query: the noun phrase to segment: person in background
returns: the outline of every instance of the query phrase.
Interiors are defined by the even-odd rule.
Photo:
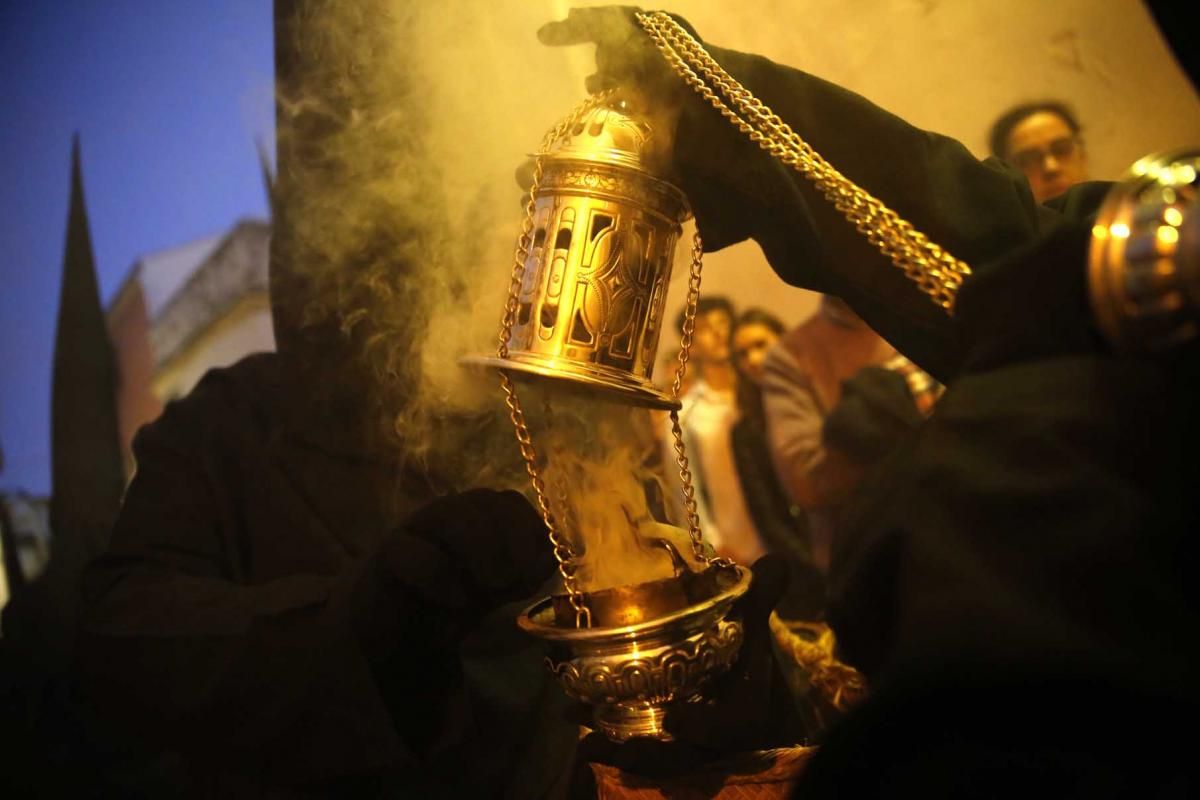
[[[788,564],[789,587],[776,610],[783,618],[798,620],[817,620],[823,613],[825,587],[823,575],[813,562],[812,546],[804,512],[789,499],[777,476],[768,446],[762,388],[767,353],[785,331],[783,323],[771,313],[759,308],[751,308],[741,314],[734,325],[731,338],[734,366],[738,376],[737,399],[739,418],[733,427],[730,438],[738,479],[758,536],[769,551],[782,555]]]
[[[816,313],[782,337],[764,358],[762,383],[767,437],[777,474],[790,499],[806,512],[812,539],[815,564],[826,570],[829,564],[834,515],[854,484],[850,475],[828,459],[822,438],[824,422],[841,400],[843,383],[864,367],[883,364],[895,355],[895,350],[873,330],[839,298],[824,295]]]
[[[1004,113],[991,126],[989,142],[992,155],[1018,168],[1027,178],[1036,201],[1040,203],[1060,195],[1074,185],[1088,180],[1087,154],[1081,134],[1081,126],[1075,114],[1066,103],[1056,100],[1046,100],[1017,105]]]
[[[730,337],[735,317],[734,305],[726,296],[714,295],[700,298],[697,307],[688,364],[690,374],[695,374],[690,387],[682,396],[679,418],[692,473],[701,527],[707,540],[723,555],[745,564],[753,563],[767,551],[756,532],[739,482],[730,444],[730,433],[738,417],[736,397],[738,377],[730,355]],[[677,519],[685,520],[678,505],[681,492],[673,449],[673,440],[668,421],[664,436],[664,461],[669,494]],[[682,333],[685,317],[681,311],[676,328]]]

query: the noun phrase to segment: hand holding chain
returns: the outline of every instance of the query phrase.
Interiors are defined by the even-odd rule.
[[[660,52],[679,77],[760,147],[810,180],[847,220],[942,309],[952,314],[957,291],[971,270],[967,264],[944,250],[879,200],[847,178],[826,161],[786,123],[721,67],[688,32],[665,12],[637,13],[637,19]],[[735,108],[731,108],[713,88],[717,88]]]

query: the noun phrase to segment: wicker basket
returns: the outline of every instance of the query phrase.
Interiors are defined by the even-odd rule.
[[[836,644],[833,632],[823,623],[786,621],[773,612],[768,623],[781,653],[807,675],[807,681],[817,692],[821,699],[837,712],[844,712],[858,703],[865,697],[867,689],[864,677],[855,669],[839,661],[834,655]]]
[[[808,760],[817,750],[812,747],[795,747],[741,754],[714,764],[703,770],[668,779],[651,779],[634,775],[608,765],[591,764],[596,783],[598,800],[766,800],[790,797]]]

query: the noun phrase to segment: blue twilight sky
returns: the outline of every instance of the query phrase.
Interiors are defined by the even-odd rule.
[[[267,205],[255,145],[256,136],[273,149],[273,57],[271,0],[96,0],[0,0],[0,250],[0,444],[6,457],[0,488],[50,492],[50,397],[51,367],[68,199],[71,135],[81,133],[83,175],[102,301],[108,303],[138,255],[220,232],[241,216],[267,217]]]

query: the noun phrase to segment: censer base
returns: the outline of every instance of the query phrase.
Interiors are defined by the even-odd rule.
[[[568,359],[543,356],[526,352],[513,352],[506,358],[479,355],[462,357],[458,362],[465,365],[483,366],[511,371],[515,377],[548,378],[595,395],[597,391],[611,396],[615,399],[640,406],[668,410],[681,408],[679,401],[647,380],[625,371],[599,365],[585,365]]]
[[[673,737],[665,726],[667,706],[644,702],[642,703],[623,703],[596,706],[593,716],[595,727],[609,739],[616,742],[624,742],[635,737],[655,739],[661,741],[673,741]]]
[[[736,658],[744,637],[741,619],[728,617],[734,601],[748,590],[752,573],[743,566],[710,567],[703,573],[612,590],[583,596],[590,604],[594,598],[601,620],[607,617],[601,595],[607,598],[614,619],[624,618],[633,607],[641,614],[651,610],[655,616],[635,624],[609,624],[602,627],[578,628],[562,622],[562,600],[556,617],[555,598],[547,597],[529,607],[517,620],[522,629],[554,644],[546,663],[568,696],[594,706],[596,728],[616,742],[639,736],[667,740],[671,737],[663,724],[670,705],[695,698],[712,678],[727,671]],[[676,608],[677,598],[683,598],[684,605]]]

